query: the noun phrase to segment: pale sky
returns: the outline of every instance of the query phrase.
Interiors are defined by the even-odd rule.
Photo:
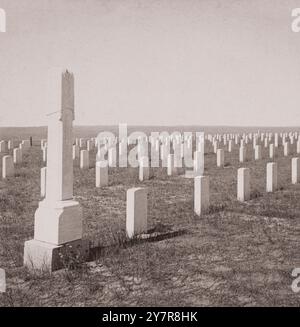
[[[51,108],[45,92],[48,71],[55,67],[67,68],[74,73],[76,93],[75,125],[114,125],[120,122],[137,125],[207,125],[300,126],[300,33],[293,33],[291,29],[291,10],[300,6],[300,0],[0,0],[0,7],[7,12],[7,33],[0,33],[0,126],[37,126],[46,124],[46,114],[60,108]]]

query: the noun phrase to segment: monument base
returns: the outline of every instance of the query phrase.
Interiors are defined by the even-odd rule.
[[[35,214],[34,240],[40,241],[59,246],[60,245],[77,240],[82,239],[82,211],[79,203],[73,200],[69,200],[53,202],[48,200],[46,199],[40,202]]]
[[[62,245],[56,245],[49,243],[43,242],[36,240],[25,241],[24,254],[24,265],[31,270],[49,271],[51,272],[59,269],[71,267],[72,264],[80,263],[86,261],[89,256],[89,242],[86,240],[78,240]]]

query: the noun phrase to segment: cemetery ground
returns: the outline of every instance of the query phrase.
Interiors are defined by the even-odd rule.
[[[282,145],[277,151],[278,175],[278,191],[266,194],[266,167],[269,149],[262,146],[263,159],[255,162],[252,143],[247,145],[248,161],[240,164],[237,144],[231,153],[225,152],[225,168],[217,168],[216,159],[212,146],[206,146],[205,157],[205,175],[210,176],[210,211],[199,218],[193,212],[193,179],[176,176],[169,177],[165,168],[152,168],[153,175],[151,179],[143,182],[138,181],[138,168],[109,168],[109,187],[95,188],[95,167],[80,171],[78,162],[74,162],[74,193],[83,210],[84,224],[84,238],[90,241],[93,247],[98,247],[97,258],[93,261],[84,263],[77,257],[65,255],[63,269],[52,273],[30,272],[23,267],[24,242],[33,238],[34,214],[40,200],[40,170],[43,166],[40,139],[34,139],[33,147],[23,156],[23,163],[15,168],[15,177],[0,181],[0,267],[7,271],[7,292],[0,295],[0,306],[300,306],[300,295],[291,290],[292,279],[291,272],[296,267],[300,267],[300,185],[291,185],[291,158],[296,156],[296,144],[291,145],[294,154],[284,158]],[[148,229],[154,231],[178,231],[172,237],[142,242],[128,242],[125,237],[126,191],[132,187],[146,187],[148,191]],[[251,199],[243,203],[236,201],[237,171],[241,167],[249,167],[251,179]],[[91,152],[91,162],[95,161],[96,152]],[[179,169],[180,174],[184,174],[184,169]]]

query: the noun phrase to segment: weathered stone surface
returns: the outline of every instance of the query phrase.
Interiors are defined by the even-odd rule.
[[[127,198],[126,221],[126,227],[127,237],[131,238],[136,235],[147,231],[147,190],[144,188],[132,188],[127,191]]]
[[[291,165],[292,163],[292,183],[295,184],[299,183],[300,179],[300,158],[292,158]]]
[[[199,216],[203,213],[207,212],[209,208],[209,177],[207,176],[196,176],[194,179],[194,212]]]
[[[277,190],[277,163],[271,162],[272,163],[267,163],[267,180],[266,191],[269,192],[273,192]]]
[[[238,174],[237,179],[238,177],[237,186],[237,199],[242,202],[250,199],[250,169],[248,168],[239,168],[238,170]]]
[[[108,162],[106,161],[97,161],[96,164],[95,171],[96,169],[96,187],[103,187],[108,185]]]
[[[2,178],[6,179],[5,178],[14,176],[14,167],[13,160],[12,156],[8,155],[2,158]]]

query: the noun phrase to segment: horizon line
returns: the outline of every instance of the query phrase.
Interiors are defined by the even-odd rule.
[[[126,126],[135,127],[188,127],[201,127],[206,128],[211,127],[218,128],[216,127],[237,128],[300,128],[300,125],[205,125],[187,124],[183,124],[167,125],[163,124],[159,125],[153,124],[145,125],[147,124],[126,124],[128,125]],[[73,127],[90,127],[88,128],[97,127],[117,127],[121,124],[125,124],[127,123],[120,123],[118,124],[94,125],[80,125],[74,124]],[[31,126],[30,125],[18,126],[1,126],[0,124],[0,128],[46,128],[49,126],[45,125]]]

